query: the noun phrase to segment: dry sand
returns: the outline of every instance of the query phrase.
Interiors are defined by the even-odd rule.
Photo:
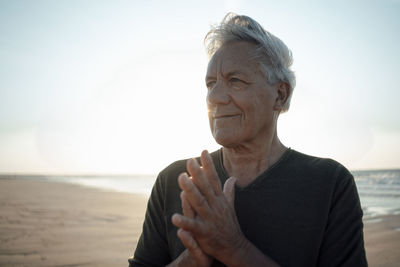
[[[127,259],[133,252],[140,234],[146,203],[145,196],[113,192],[107,192],[68,184],[14,179],[0,179],[0,266],[128,266]],[[365,239],[367,255],[370,266],[400,266],[400,215],[378,217],[379,222],[365,224]]]
[[[364,238],[369,266],[400,267],[400,215],[389,215],[375,218],[375,222],[368,223],[367,220],[364,225]]]
[[[18,180],[0,180],[0,266],[128,266],[127,259],[133,252],[140,234],[147,200],[144,196],[113,192],[106,192],[63,183],[40,182],[16,179]]]

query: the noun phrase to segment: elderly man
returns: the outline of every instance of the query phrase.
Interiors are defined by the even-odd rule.
[[[211,133],[222,148],[210,154],[204,150],[200,158],[178,161],[170,165],[160,173],[154,186],[149,200],[142,233],[133,258],[129,259],[130,266],[338,266],[367,266],[363,241],[362,211],[353,177],[346,168],[333,160],[309,156],[288,148],[281,143],[277,135],[277,121],[280,114],[288,109],[295,82],[294,74],[290,69],[292,62],[291,52],[282,41],[262,28],[258,23],[249,17],[228,14],[221,23],[207,34],[206,39],[210,59],[206,76],[207,100]]]

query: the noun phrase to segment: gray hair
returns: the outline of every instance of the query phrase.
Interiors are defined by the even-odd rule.
[[[213,26],[206,36],[204,41],[208,55],[211,58],[219,48],[228,43],[238,41],[244,41],[253,43],[257,46],[254,52],[254,59],[259,61],[263,72],[266,76],[268,82],[271,86],[277,82],[283,82],[289,85],[289,96],[281,112],[288,111],[291,98],[296,82],[295,74],[290,68],[293,62],[292,53],[284,43],[278,38],[264,29],[260,24],[248,16],[238,15],[232,13],[228,13],[219,25]]]

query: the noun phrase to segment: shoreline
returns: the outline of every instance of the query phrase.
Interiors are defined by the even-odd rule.
[[[13,266],[65,266],[128,266],[127,260],[133,253],[140,234],[147,202],[147,196],[136,194],[101,190],[74,184],[18,179],[0,179],[0,265]],[[373,220],[366,220],[364,224],[364,234],[365,244],[369,266],[400,266],[400,215],[375,216]]]

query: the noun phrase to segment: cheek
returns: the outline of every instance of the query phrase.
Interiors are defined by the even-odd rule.
[[[262,112],[261,110],[265,108],[263,102],[266,100],[261,97],[257,95],[251,95],[253,96],[247,98],[247,101],[243,103],[242,108],[243,111],[245,115],[245,119],[254,122],[258,117],[260,112]]]
[[[246,127],[252,127],[255,131],[255,127],[256,129],[258,124],[259,125],[264,124],[264,123],[273,112],[272,110],[271,99],[267,98],[266,95],[255,95],[251,102],[252,103],[247,106],[245,121],[246,121]]]

